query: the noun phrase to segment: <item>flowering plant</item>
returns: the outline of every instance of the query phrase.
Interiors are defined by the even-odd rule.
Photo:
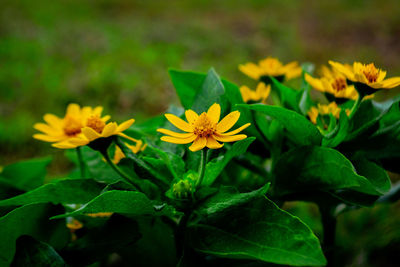
[[[174,70],[169,73],[183,108],[171,106],[165,115],[137,123],[130,119],[120,124],[109,122],[110,116],[102,116],[103,107],[90,108],[70,103],[63,118],[48,113],[44,117],[45,123],[38,123],[33,127],[41,132],[34,135],[35,139],[50,142],[56,149],[66,149],[66,155],[77,167],[64,178],[45,179],[49,158],[28,160],[5,166],[1,173],[0,266],[16,265],[31,266],[47,264],[81,266],[119,262],[126,265],[153,266],[188,266],[258,264],[265,262],[297,266],[321,266],[334,263],[336,219],[340,214],[379,203],[396,201],[399,196],[399,186],[392,187],[387,171],[400,173],[400,125],[399,96],[379,103],[369,96],[380,90],[400,85],[400,77],[384,80],[386,73],[371,64],[354,63],[353,66],[330,62],[332,69],[323,66],[321,78],[316,78],[307,66],[294,62],[284,65],[278,59],[268,58],[258,64],[248,63],[239,67],[243,73],[256,80],[255,85],[240,87],[220,77],[212,68],[207,74]],[[285,210],[285,203],[296,200],[311,202],[319,207],[324,234],[318,237],[305,221]],[[317,103],[311,96],[312,87],[318,93],[326,97],[325,103]],[[284,84],[287,79],[299,79],[301,87],[296,90]]]

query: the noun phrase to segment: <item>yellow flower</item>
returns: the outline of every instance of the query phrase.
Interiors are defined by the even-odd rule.
[[[240,89],[241,94],[243,99],[246,103],[250,101],[265,103],[265,102],[268,97],[270,93],[271,87],[271,85],[265,85],[264,83],[260,82],[257,86],[256,91],[254,91],[250,89],[246,86],[241,86]]]
[[[353,82],[356,82],[364,84],[372,88],[377,89],[388,89],[396,87],[400,85],[400,77],[396,77],[390,78],[385,80],[386,75],[386,71],[376,68],[373,63],[367,64],[363,64],[358,62],[354,62],[352,66],[348,66],[335,62],[329,60],[329,64],[335,69],[342,74],[349,80]]]
[[[144,150],[147,146],[147,144],[142,144],[144,143],[140,140],[137,140],[136,143],[136,145],[130,145],[126,143],[125,144],[132,152],[136,154],[141,151],[145,151]],[[117,145],[116,147],[113,160],[114,165],[119,163],[121,159],[125,158],[125,154],[122,151]],[[136,139],[131,138],[134,140],[136,140]]]
[[[358,92],[355,90],[354,85],[348,85],[346,81],[346,77],[335,69],[332,70],[325,66],[321,66],[321,71],[322,77],[318,79],[313,77],[306,73],[305,76],[305,80],[315,89],[319,91],[328,93],[332,95],[336,98],[344,98],[356,100],[358,96]]]
[[[219,122],[221,109],[219,104],[215,103],[206,111],[199,115],[192,110],[186,110],[185,115],[188,122],[187,122],[172,114],[165,114],[165,116],[174,126],[187,133],[179,133],[164,129],[157,129],[157,131],[168,136],[161,136],[162,141],[178,144],[187,144],[193,142],[189,149],[194,152],[202,149],[206,147],[213,149],[219,149],[224,145],[219,142],[232,142],[241,140],[246,138],[247,136],[243,134],[235,135],[238,133],[249,126],[250,126],[250,123],[245,124],[237,129],[230,132],[226,132],[236,123],[240,116],[240,111],[235,111],[231,112],[220,121]]]
[[[283,76],[287,79],[295,78],[301,75],[302,70],[296,61],[291,62],[285,65],[282,64],[277,58],[268,57],[267,58],[259,61],[258,65],[253,63],[247,63],[243,65],[239,65],[239,70],[248,76],[256,80],[260,80],[261,76],[269,76],[278,77]]]
[[[125,138],[132,140],[132,138],[122,133],[122,132],[130,127],[134,123],[134,119],[130,119],[126,121],[119,125],[115,122],[111,122],[106,124],[99,116],[92,116],[87,119],[86,126],[81,129],[82,134],[64,141],[52,144],[52,146],[63,149],[67,149],[74,148],[87,145],[96,140],[100,138],[106,138],[112,136],[118,135]]]
[[[331,114],[338,119],[340,116],[341,108],[337,106],[338,105],[334,102],[331,103],[327,105],[324,105],[318,104],[317,109],[316,107],[312,107],[307,113],[312,123],[316,124],[317,122],[317,117],[320,115],[327,115]],[[347,115],[351,114],[349,109],[345,109]]]
[[[52,114],[44,114],[44,121],[47,123],[36,123],[34,126],[35,129],[42,132],[41,134],[37,134],[33,135],[34,138],[40,140],[48,142],[62,142],[78,137],[82,136],[82,128],[86,126],[88,119],[92,117],[96,117],[100,119],[103,124],[109,120],[110,116],[101,117],[101,115],[103,108],[99,106],[95,108],[87,107],[82,108],[76,104],[69,104],[66,111],[64,118],[60,118]]]
[[[66,223],[67,228],[71,230],[71,231],[75,231],[79,229],[83,228],[83,224],[79,221],[73,218],[69,218],[67,224]]]

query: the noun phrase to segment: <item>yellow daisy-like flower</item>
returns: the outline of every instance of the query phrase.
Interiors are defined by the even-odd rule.
[[[284,65],[276,58],[268,57],[259,61],[258,65],[250,62],[243,65],[239,65],[239,70],[251,78],[258,80],[263,76],[269,76],[278,77],[282,76],[288,79],[294,78],[300,76],[302,71],[301,67],[298,64],[298,62],[294,61]]]
[[[364,84],[372,88],[377,89],[388,89],[396,87],[400,85],[400,77],[396,77],[390,78],[385,80],[386,74],[387,72],[375,67],[374,63],[367,64],[363,64],[359,62],[354,62],[352,66],[347,66],[337,62],[329,61],[329,64],[335,69],[342,74],[349,80],[353,82],[356,82]]]
[[[251,125],[248,123],[231,132],[227,132],[237,121],[240,116],[240,111],[235,111],[231,112],[220,121],[221,106],[215,102],[208,110],[200,115],[190,109],[185,111],[187,122],[172,114],[165,114],[165,116],[174,126],[187,133],[179,133],[165,129],[157,129],[157,131],[168,136],[161,136],[162,141],[178,144],[187,144],[193,142],[189,149],[194,152],[202,149],[206,147],[213,149],[219,149],[224,145],[219,142],[232,142],[241,140],[246,138],[247,136],[243,134],[236,134]]]
[[[311,108],[307,113],[312,123],[316,124],[317,122],[317,117],[320,115],[327,115],[331,114],[338,119],[340,116],[341,108],[337,106],[338,105],[334,102],[331,102],[331,103],[327,105],[323,105],[319,104],[318,105],[317,107],[311,107]],[[347,115],[351,114],[349,109],[345,109]]]
[[[252,90],[246,86],[241,86],[240,89],[241,94],[243,99],[246,103],[251,101],[265,103],[265,102],[269,95],[271,90],[271,85],[265,85],[264,83],[260,82],[260,84],[259,82],[255,91]]]
[[[144,151],[147,146],[147,144],[142,144],[144,143],[140,140],[136,140],[136,145],[130,145],[126,143],[125,144],[132,152],[136,154],[140,152],[140,151]],[[122,151],[117,145],[116,147],[113,160],[114,165],[115,164],[118,164],[121,160],[121,159],[125,158],[125,154]]]
[[[73,103],[68,105],[64,118],[60,118],[55,115],[51,114],[44,114],[44,121],[47,123],[36,123],[34,126],[35,129],[42,132],[41,134],[37,134],[33,135],[34,138],[43,141],[57,143],[66,141],[77,137],[82,136],[82,128],[86,126],[89,118],[96,117],[100,119],[102,123],[106,123],[109,120],[110,116],[101,117],[103,107],[99,106],[95,108],[89,107],[87,106],[82,108],[78,105]]]
[[[346,77],[335,69],[332,70],[325,66],[321,66],[321,78],[314,78],[310,75],[306,73],[305,76],[305,80],[315,89],[321,92],[328,93],[332,95],[336,98],[344,98],[356,100],[358,96],[358,92],[355,90],[354,85],[348,85],[346,81]]]
[[[82,134],[64,141],[52,144],[52,146],[63,149],[67,149],[74,148],[87,145],[96,140],[113,136],[118,135],[127,139],[135,140],[128,136],[122,133],[122,132],[130,127],[134,123],[135,119],[130,119],[126,121],[119,125],[115,122],[111,122],[106,124],[99,116],[92,116],[87,119],[86,126],[81,129]]]

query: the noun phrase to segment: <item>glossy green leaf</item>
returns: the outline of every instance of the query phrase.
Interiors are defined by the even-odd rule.
[[[320,266],[326,264],[318,239],[306,225],[302,221],[277,207],[273,202],[262,196],[255,198],[250,198],[251,201],[244,201],[240,202],[234,201],[234,205],[229,207],[232,195],[224,200],[220,199],[220,205],[226,206],[223,209],[217,208],[218,212],[223,211],[223,216],[210,217],[206,220],[196,224],[190,225],[189,232],[189,236],[190,244],[197,250],[204,253],[221,257],[241,259],[253,259],[280,264],[300,266]]]
[[[82,204],[87,202],[98,195],[105,186],[95,182],[94,180],[88,179],[66,179],[52,182],[30,191],[12,198],[0,201],[0,206],[14,206],[38,203],[69,204]]]
[[[151,200],[143,193],[136,191],[131,191],[113,190],[105,192],[91,200],[81,208],[70,213],[54,216],[53,219],[101,212],[113,212],[132,216],[151,215],[156,216],[169,215],[173,215],[177,214],[173,208],[165,204],[161,204]]]
[[[27,191],[35,188],[42,185],[47,172],[46,168],[51,161],[51,158],[48,157],[44,158],[40,158],[21,161],[4,167],[3,171],[0,174],[0,180],[8,183],[17,189]]]
[[[345,140],[349,131],[350,126],[349,124],[349,120],[344,110],[342,110],[340,114],[339,120],[338,123],[333,131],[333,133],[331,133],[325,136],[322,140],[322,146],[331,147],[335,147]]]
[[[356,169],[346,157],[336,150],[330,148],[311,146],[295,148],[281,156],[275,167],[275,180],[274,193],[281,196],[298,192],[335,190],[342,189],[350,189],[359,192],[372,195],[381,195],[381,190],[372,184],[367,178],[356,173]]]
[[[58,267],[62,267],[66,266],[66,264],[61,256],[55,251],[53,247],[43,242],[38,241],[33,238],[29,236],[21,236],[17,241],[17,248],[15,256],[11,266],[35,266]]]
[[[60,212],[60,207],[56,207],[46,204],[33,204],[20,207],[15,209],[6,215],[0,218],[0,266],[9,266],[14,256],[16,249],[16,240],[23,235],[28,235],[47,243],[57,248],[64,247],[70,236],[64,221],[53,221],[49,220],[49,217],[54,215],[58,212]],[[41,231],[40,229],[46,229],[45,231]]]
[[[303,116],[293,111],[280,107],[261,104],[255,104],[251,105],[239,105],[239,106],[258,111],[275,118],[287,129],[288,133],[288,137],[298,144],[301,145],[308,145],[312,144],[319,145],[321,142],[322,137],[320,133],[316,127],[309,121]]]
[[[223,170],[228,163],[229,163],[231,159],[246,152],[246,151],[249,146],[255,139],[254,137],[251,137],[234,143],[230,149],[223,155],[218,157],[219,158],[214,159],[206,165],[206,169],[204,179],[202,185],[207,186],[211,186]]]
[[[278,91],[280,96],[280,99],[284,107],[288,108],[297,112],[300,112],[299,103],[302,96],[303,92],[299,90],[295,90],[286,86],[273,77],[269,77],[272,81],[272,87]]]

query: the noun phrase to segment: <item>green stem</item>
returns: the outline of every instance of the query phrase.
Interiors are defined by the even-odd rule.
[[[361,103],[362,96],[359,94],[350,112],[349,119],[351,119],[354,115],[355,113],[358,109]]]
[[[111,159],[107,151],[107,150],[103,151],[100,151],[100,152],[103,156],[107,162],[113,169],[116,172],[127,182],[137,188],[140,188],[140,186],[139,186],[133,181],[132,180],[129,175],[128,175],[115,164],[114,163]]]
[[[199,168],[199,178],[198,178],[196,183],[195,186],[196,189],[200,186],[204,178],[205,171],[206,167],[207,159],[207,154],[208,150],[209,149],[205,148],[201,150],[201,158]]]
[[[78,145],[78,147],[76,147],[76,150],[79,163],[80,173],[81,178],[85,178],[85,167],[82,155],[81,149]]]
[[[323,244],[322,242],[324,252],[327,259],[328,265],[326,266],[335,266],[334,259],[335,242],[336,228],[337,221],[336,218],[333,213],[333,208],[332,208],[325,206],[320,206],[319,209],[320,209],[321,217],[323,228]]]

